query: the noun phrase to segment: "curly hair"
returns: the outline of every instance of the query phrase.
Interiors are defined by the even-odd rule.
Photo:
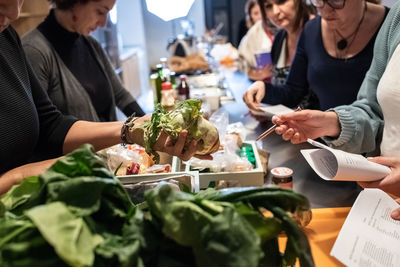
[[[62,10],[66,10],[70,9],[77,4],[85,4],[92,1],[101,1],[99,0],[47,0],[57,8]]]

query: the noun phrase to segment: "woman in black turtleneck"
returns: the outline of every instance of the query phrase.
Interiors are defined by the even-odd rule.
[[[108,13],[114,5],[116,0],[48,0],[55,6],[43,23],[24,37],[22,41],[25,52],[42,86],[47,92],[53,102],[63,114],[73,115],[79,119],[94,121],[116,121],[116,106],[128,116],[135,112],[138,117],[144,115],[143,111],[130,94],[122,85],[101,46],[89,34],[97,28],[105,25]]]

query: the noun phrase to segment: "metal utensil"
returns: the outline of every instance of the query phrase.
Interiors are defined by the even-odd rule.
[[[269,128],[256,138],[256,142],[257,141],[264,139],[267,136],[274,131],[277,126],[275,123],[274,125]],[[302,108],[298,107],[293,111],[296,112],[302,110],[300,109]]]

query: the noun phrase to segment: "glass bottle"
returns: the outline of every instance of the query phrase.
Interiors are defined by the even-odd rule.
[[[157,77],[155,81],[156,89],[155,95],[154,98],[155,104],[160,103],[161,101],[161,95],[162,87],[162,83],[166,81],[164,80],[163,76],[162,71],[162,66],[161,64],[157,64],[156,66],[157,70]]]
[[[182,101],[190,98],[190,91],[189,86],[187,83],[186,79],[186,75],[180,75],[180,78],[181,82],[177,89],[178,91],[178,95],[177,99]]]

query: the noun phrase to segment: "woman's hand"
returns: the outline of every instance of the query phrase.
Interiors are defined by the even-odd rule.
[[[377,188],[381,189],[386,192],[392,194],[396,196],[400,196],[400,157],[376,157],[367,159],[373,162],[387,166],[392,170],[386,177],[381,180],[372,182],[359,182],[360,186],[364,188]],[[391,217],[396,220],[400,220],[400,207],[395,210],[391,212]],[[400,199],[395,200],[400,204]]]
[[[264,82],[260,81],[256,81],[250,86],[244,94],[243,96],[243,100],[248,107],[253,110],[259,110],[259,105],[265,94],[265,86]]]
[[[308,138],[313,139],[325,136],[337,137],[340,133],[340,126],[338,117],[335,112],[325,112],[314,110],[304,110],[287,114],[274,116],[271,121],[277,125],[275,132],[280,135],[282,135],[283,140],[290,141],[295,144],[306,142]]]
[[[378,181],[368,182],[359,182],[360,185],[365,188],[379,188],[388,193],[398,196],[400,196],[400,157],[384,157],[380,156],[382,157],[367,158],[372,162],[387,166],[392,170],[387,176],[382,179]]]
[[[183,130],[179,135],[179,136],[175,143],[168,135],[168,134],[163,131],[160,134],[154,146],[154,150],[167,153],[171,155],[176,156],[185,161],[189,160],[190,158],[194,156],[201,159],[205,159],[209,160],[213,158],[209,155],[196,155],[197,147],[197,140],[192,140],[187,149],[188,150],[184,150],[185,143],[188,132],[187,130]]]

